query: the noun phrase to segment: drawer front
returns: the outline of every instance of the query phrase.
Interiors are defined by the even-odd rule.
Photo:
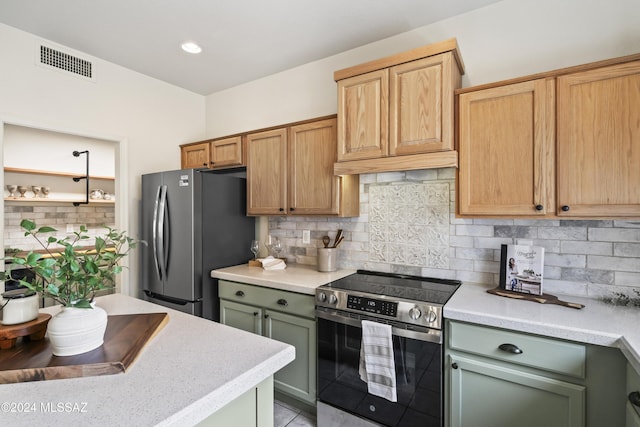
[[[586,348],[584,345],[497,329],[476,325],[454,322],[449,322],[448,337],[448,345],[450,349],[458,350],[480,355],[508,362],[585,379]]]
[[[315,318],[315,301],[313,296],[258,286],[220,280],[219,283],[219,297],[226,300],[255,305],[264,308],[313,319]]]

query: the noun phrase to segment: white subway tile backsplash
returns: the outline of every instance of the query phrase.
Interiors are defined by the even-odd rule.
[[[5,203],[4,240],[4,246],[27,250],[42,249],[33,238],[26,236],[20,226],[20,222],[24,219],[35,221],[38,226],[52,226],[59,231],[51,234],[59,238],[66,237],[66,224],[73,225],[76,232],[81,225],[86,225],[90,237],[106,232],[104,226],[115,227],[114,207],[97,207],[41,206],[15,206]],[[92,245],[93,241],[87,241],[85,245]]]

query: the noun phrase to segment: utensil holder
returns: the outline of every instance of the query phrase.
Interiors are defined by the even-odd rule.
[[[332,272],[337,270],[337,260],[336,262],[337,254],[337,248],[318,248],[317,265],[318,271],[323,272]]]

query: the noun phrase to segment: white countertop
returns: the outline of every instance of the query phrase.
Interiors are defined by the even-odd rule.
[[[221,279],[267,287],[310,295],[315,295],[315,289],[322,285],[349,275],[355,273],[355,270],[338,270],[334,272],[318,272],[315,266],[296,264],[287,266],[285,270],[265,270],[261,267],[257,267],[245,265],[240,265],[214,270],[211,273],[211,277]]]
[[[464,283],[444,307],[444,318],[469,322],[591,344],[619,348],[636,370],[640,373],[640,307],[623,307],[606,304],[599,300],[559,295],[559,299],[586,305],[580,310],[557,305],[543,304],[503,297],[487,293],[488,289],[495,287],[468,283]]]
[[[82,378],[52,380],[0,385],[1,425],[22,426],[58,426],[80,425],[136,426],[171,425],[183,426],[194,425],[293,361],[295,357],[295,348],[286,344],[120,294],[99,297],[96,302],[110,314],[123,314],[169,312],[169,321],[147,345],[126,373]],[[85,412],[42,412],[42,403],[52,403],[54,408],[59,403],[75,405]],[[33,411],[6,412],[4,402],[14,402],[22,408],[26,402]]]

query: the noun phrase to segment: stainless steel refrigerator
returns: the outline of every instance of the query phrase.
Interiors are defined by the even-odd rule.
[[[139,246],[142,250],[141,272],[143,297],[149,301],[184,312],[219,322],[219,305],[217,280],[210,277],[210,270],[245,263],[252,256],[250,246],[255,234],[255,218],[246,216],[246,181],[243,177],[189,169],[142,175],[141,238],[148,244]]]

